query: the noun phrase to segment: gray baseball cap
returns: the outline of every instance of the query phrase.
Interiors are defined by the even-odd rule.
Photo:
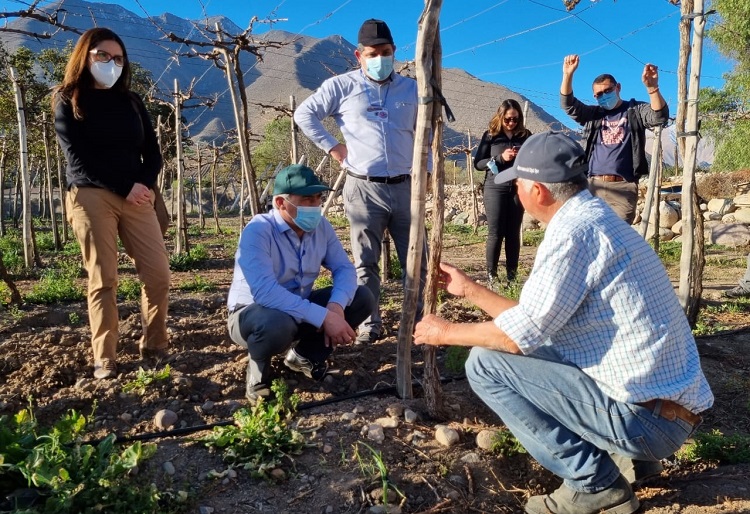
[[[568,136],[559,131],[549,131],[530,136],[521,147],[515,159],[514,166],[497,174],[494,180],[495,184],[501,184],[517,178],[521,178],[546,183],[557,183],[570,181],[578,177],[585,179],[588,169],[583,148],[576,142]]]

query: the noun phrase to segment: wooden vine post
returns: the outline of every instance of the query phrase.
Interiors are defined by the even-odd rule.
[[[698,137],[698,101],[702,60],[702,48],[706,18],[703,0],[695,0],[693,12],[693,34],[687,104],[686,103],[685,148],[682,193],[682,217],[683,221],[682,250],[680,265],[680,280],[678,297],[691,325],[697,321],[702,291],[702,276],[705,263],[703,230],[701,213],[698,207],[695,179],[695,173]],[[681,52],[686,50],[681,48]]]
[[[432,146],[433,167],[432,178],[433,204],[432,227],[430,236],[427,278],[424,290],[424,313],[433,313],[437,311],[438,288],[443,239],[444,219],[445,160],[443,149],[443,119],[441,106],[438,104],[433,107],[432,120],[433,137]],[[442,389],[437,361],[437,347],[426,345],[423,347],[424,367],[423,387],[426,405],[429,415],[436,419],[445,419],[443,400]],[[435,37],[435,43],[433,49],[433,78],[437,87],[442,88],[442,48],[438,26]],[[477,221],[476,199],[471,188],[475,206],[475,229]]]
[[[420,274],[425,232],[425,203],[427,184],[427,169],[430,135],[432,129],[433,109],[440,109],[440,104],[433,101],[419,102],[412,168],[411,211],[411,220],[404,298],[398,339],[397,360],[397,388],[400,398],[412,399],[411,360],[411,349],[420,284]],[[418,97],[425,99],[434,99],[433,87],[430,82],[433,77],[433,47],[438,32],[439,18],[442,0],[425,0],[425,7],[419,21],[418,33],[415,56]]]

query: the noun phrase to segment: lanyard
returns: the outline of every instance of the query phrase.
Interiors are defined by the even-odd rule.
[[[368,97],[369,105],[375,106],[377,105],[373,102],[373,98],[370,91],[371,84],[369,84],[370,81],[364,76],[364,72],[360,69],[360,71],[363,81],[364,88]],[[388,83],[383,85],[387,86],[382,102],[379,106],[385,109],[387,98],[390,88],[391,79]],[[380,88],[378,88],[378,100],[380,96]]]

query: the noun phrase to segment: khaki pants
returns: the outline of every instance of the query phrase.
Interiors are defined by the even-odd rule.
[[[624,181],[620,182],[608,182],[599,180],[592,177],[589,180],[589,190],[591,194],[604,200],[615,212],[619,217],[631,225],[635,219],[638,197],[638,184]]]
[[[84,266],[88,274],[88,308],[95,362],[106,358],[116,362],[118,335],[118,310],[116,300],[118,279],[117,274],[118,259],[117,240],[119,236],[127,253],[133,260],[139,277],[143,285],[141,301],[143,331],[140,347],[152,349],[162,349],[168,345],[166,325],[170,276],[168,256],[153,206],[153,192],[151,198],[151,204],[136,206],[110,191],[98,188],[78,188],[73,186],[66,196],[68,218],[81,248]]]

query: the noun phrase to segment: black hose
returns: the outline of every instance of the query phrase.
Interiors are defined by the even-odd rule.
[[[115,443],[126,443],[138,441],[146,441],[159,438],[181,436],[201,431],[210,430],[216,427],[226,426],[234,424],[234,419],[230,420],[224,420],[212,423],[156,432],[152,432],[130,436],[120,436],[116,435]],[[397,386],[386,387],[362,391],[343,396],[337,396],[322,400],[303,403],[297,406],[297,411],[301,411],[353,399],[379,394],[397,394]],[[466,379],[464,375],[459,377],[446,377],[441,379],[441,384],[459,380]],[[81,443],[95,446],[102,442],[104,438]],[[421,382],[415,380],[412,385],[416,387],[421,387]]]

